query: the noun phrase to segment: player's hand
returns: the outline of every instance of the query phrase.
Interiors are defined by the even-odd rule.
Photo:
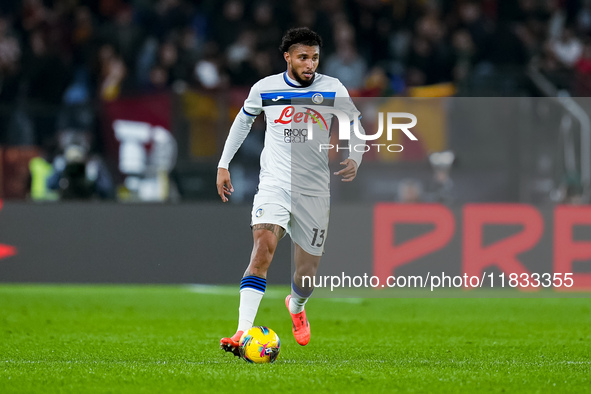
[[[224,168],[218,168],[217,176],[217,180],[216,182],[218,194],[221,198],[223,202],[227,202],[229,197],[234,190],[231,181],[230,174],[228,170]]]
[[[339,171],[334,173],[334,175],[341,176],[344,178],[340,179],[344,182],[351,182],[356,177],[358,165],[357,164],[354,160],[350,159],[347,159],[340,163],[340,164],[345,166],[344,168]]]

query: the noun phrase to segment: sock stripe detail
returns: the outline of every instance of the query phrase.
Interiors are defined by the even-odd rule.
[[[251,288],[255,290],[260,291],[264,293],[266,289],[266,279],[254,276],[248,276],[241,279],[240,290],[244,289],[245,288]]]
[[[297,286],[293,281],[293,278],[292,281],[292,286],[291,286],[295,293],[301,297],[305,298],[309,298],[311,295],[314,289],[313,288],[307,289],[303,289]]]
[[[247,284],[241,284],[240,289],[241,290],[249,288],[262,292],[265,292],[266,288],[266,286],[261,286],[245,283]]]

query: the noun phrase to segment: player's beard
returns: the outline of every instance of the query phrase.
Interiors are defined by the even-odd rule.
[[[298,73],[293,73],[294,75],[295,80],[303,87],[307,87],[311,85],[314,82],[316,73],[314,71],[314,74],[310,80],[306,80],[302,79]]]

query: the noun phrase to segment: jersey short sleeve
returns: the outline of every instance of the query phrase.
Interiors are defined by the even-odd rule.
[[[360,117],[360,113],[354,104],[347,90],[343,84],[339,81],[336,87],[336,93],[335,108],[336,108],[344,112],[348,115],[350,121],[352,122]]]
[[[251,89],[248,96],[243,105],[243,110],[246,115],[254,116],[258,116],[263,110],[262,99],[261,97],[259,83],[256,83]]]

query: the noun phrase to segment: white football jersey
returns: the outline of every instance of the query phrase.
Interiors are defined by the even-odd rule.
[[[241,111],[230,131],[220,162],[219,167],[228,168],[229,163],[249,131],[255,117],[264,112],[266,123],[264,146],[260,160],[261,169],[259,183],[259,188],[270,187],[280,187],[307,195],[320,196],[328,196],[330,177],[328,162],[328,145],[330,141],[329,132],[332,120],[329,106],[346,113],[352,126],[354,119],[360,117],[346,89],[338,79],[317,73],[312,84],[306,87],[300,86],[284,72],[264,78],[253,85]],[[361,154],[351,149],[349,157],[361,165]],[[308,122],[313,122],[312,133],[308,130]],[[239,117],[245,118],[241,123]],[[351,133],[353,141],[355,133]]]

